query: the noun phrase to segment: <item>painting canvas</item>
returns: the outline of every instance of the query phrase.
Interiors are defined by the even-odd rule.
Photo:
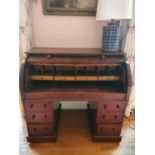
[[[43,0],[43,13],[46,15],[64,15],[87,16],[95,16],[96,12],[97,2],[97,0]]]

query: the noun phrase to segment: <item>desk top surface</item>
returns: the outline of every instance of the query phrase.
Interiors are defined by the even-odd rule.
[[[27,52],[25,52],[29,55],[40,55],[44,54],[55,55],[72,55],[77,56],[75,55],[82,56],[88,55],[91,56],[96,56],[111,55],[116,55],[123,56],[124,54],[124,53],[120,51],[116,52],[104,52],[99,48],[55,48],[39,47],[35,47],[31,49]]]

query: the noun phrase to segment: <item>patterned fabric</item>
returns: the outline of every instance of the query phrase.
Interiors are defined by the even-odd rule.
[[[132,85],[133,83],[131,90],[130,99],[129,97],[129,102],[126,109],[126,116],[129,116],[131,111],[134,107],[135,103],[135,96],[134,92],[135,86],[134,82],[135,80],[135,30],[133,25],[132,27],[130,27],[127,34],[126,43],[124,51],[126,54],[128,63],[129,63],[131,71],[132,79]]]
[[[20,53],[19,51],[20,63],[21,63],[22,58],[26,57],[25,56],[24,52],[25,52],[31,48],[33,44],[32,39],[33,41],[32,34],[32,29],[31,18],[30,13],[29,0],[20,0],[19,3],[20,7],[19,5],[19,12],[20,10],[19,17],[19,42],[20,44],[19,49]]]
[[[126,54],[128,62],[130,66],[132,78],[132,84],[133,84],[131,89],[131,93],[129,99],[128,105],[127,106],[125,115],[127,116],[131,116],[130,115],[131,110],[135,108],[135,16],[134,12],[135,8],[133,6],[133,19],[130,21],[129,28],[127,33],[126,42],[125,46],[124,51]]]

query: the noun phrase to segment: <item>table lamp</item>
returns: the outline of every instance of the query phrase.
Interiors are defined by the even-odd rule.
[[[96,16],[96,20],[111,20],[108,24],[107,26],[103,27],[102,45],[102,51],[109,52],[115,52],[119,51],[121,36],[121,29],[119,25],[119,20],[124,19],[130,19],[132,18],[132,14],[133,0],[98,0],[97,11]]]

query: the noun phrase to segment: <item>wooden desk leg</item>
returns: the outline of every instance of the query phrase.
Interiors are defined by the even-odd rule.
[[[58,131],[60,116],[61,110],[61,104],[58,104],[57,108],[51,110],[53,110],[53,116],[51,117],[55,117],[53,119],[53,127],[50,135],[48,134],[49,135],[45,135],[39,134],[35,136],[36,135],[32,136],[28,136],[27,139],[27,141],[31,143],[50,142],[56,142],[57,135]],[[42,127],[46,127],[47,123],[42,123]],[[30,125],[31,127],[31,124],[29,125],[28,123],[28,129],[29,127]],[[36,125],[39,123],[35,123]]]
[[[99,123],[97,122],[98,118],[97,118],[100,112],[101,111],[103,110],[99,109],[99,106],[95,106],[97,107],[92,109],[89,103],[87,105],[87,111],[89,124],[92,140],[95,142],[117,142],[121,141],[121,136],[113,136],[107,135],[103,132],[100,132],[99,129],[101,124],[102,126],[102,123]]]

